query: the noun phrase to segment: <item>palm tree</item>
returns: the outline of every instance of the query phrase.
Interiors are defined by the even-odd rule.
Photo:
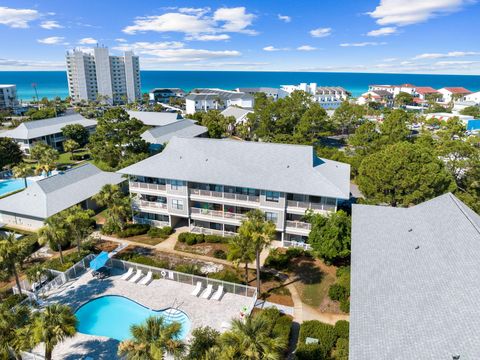
[[[83,210],[78,204],[64,211],[65,221],[69,228],[69,232],[75,240],[77,244],[77,250],[80,255],[81,249],[81,244],[82,240],[88,236],[92,231],[92,217],[95,213],[91,210]]]
[[[130,329],[133,339],[121,342],[118,349],[119,356],[124,356],[128,360],[160,360],[164,359],[164,353],[172,354],[177,359],[185,350],[185,344],[181,341],[177,339],[181,330],[181,325],[175,322],[171,324],[167,325],[162,317],[157,317],[151,316],[142,325],[132,325]]]
[[[93,199],[98,205],[108,207],[107,215],[112,223],[116,224],[119,228],[123,230],[125,222],[129,215],[131,210],[131,199],[123,194],[119,186],[117,185],[107,184],[102,187],[99,193],[94,196]]]
[[[68,229],[64,220],[59,213],[48,218],[44,222],[45,226],[40,229],[38,233],[38,242],[42,245],[48,243],[50,247],[57,246],[60,256],[60,260],[63,265],[64,262],[62,249],[62,245],[66,243],[66,240],[68,236]]]
[[[248,284],[248,269],[249,263],[255,260],[255,248],[253,242],[247,237],[239,235],[235,237],[230,240],[228,255],[227,257],[229,261],[233,261],[239,263],[244,263],[245,269],[245,284]]]
[[[21,359],[20,350],[25,349],[25,344],[19,342],[19,331],[28,324],[30,312],[29,308],[25,306],[18,306],[10,309],[4,306],[0,306],[0,359],[9,359],[13,358],[17,359]]]
[[[12,168],[13,173],[16,178],[23,178],[24,180],[24,185],[26,189],[27,187],[27,177],[32,175],[33,173],[32,169],[31,168],[28,164],[24,163],[21,163],[16,166]]]
[[[70,160],[73,160],[73,155],[74,151],[78,149],[80,146],[76,141],[71,139],[67,139],[63,144],[63,147],[66,152],[70,152]]]
[[[51,360],[54,347],[66,338],[74,336],[76,333],[77,320],[70,307],[60,304],[53,304],[48,306],[41,312],[37,313],[33,321],[32,329],[33,337],[36,343],[41,343],[42,341],[45,345],[45,360]]]
[[[257,293],[260,294],[260,287],[261,283],[260,278],[260,253],[272,242],[275,232],[275,224],[270,221],[266,221],[264,213],[260,209],[255,209],[248,212],[245,219],[244,218],[238,230],[239,236],[249,240],[253,245],[255,250],[256,262],[257,284]]]
[[[28,255],[26,251],[26,242],[17,240],[14,233],[9,233],[5,238],[0,240],[0,268],[2,275],[11,276],[12,274],[15,278],[15,281],[20,294],[22,294],[17,267],[19,266]]]
[[[47,269],[41,264],[36,264],[32,266],[25,270],[25,274],[27,278],[27,280],[31,283],[39,282],[41,281],[43,276],[47,275],[48,273]]]
[[[259,316],[254,317],[248,316],[245,321],[237,319],[232,320],[231,330],[224,333],[220,339],[220,348],[224,353],[224,349],[228,352],[234,350],[236,354],[231,359],[259,360],[263,359],[268,360],[278,360],[282,359],[282,354],[287,345],[283,339],[279,337],[271,337],[270,328],[267,320]]]

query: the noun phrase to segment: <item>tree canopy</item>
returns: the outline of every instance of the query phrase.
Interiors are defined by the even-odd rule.
[[[23,155],[19,145],[11,138],[4,137],[0,139],[0,170],[6,166],[12,166],[16,165],[22,161]]]
[[[79,144],[80,147],[84,147],[87,144],[89,136],[89,132],[87,128],[86,128],[80,124],[70,124],[65,126],[61,129],[63,134],[66,138],[74,141]]]

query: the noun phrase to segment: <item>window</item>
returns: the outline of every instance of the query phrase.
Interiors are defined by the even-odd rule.
[[[280,193],[278,192],[270,191],[266,191],[266,201],[275,202],[279,202]]]
[[[171,180],[171,189],[174,190],[179,190],[179,187],[182,186],[183,186],[183,182],[179,180]]]
[[[175,209],[179,210],[183,210],[183,200],[173,199],[172,200],[172,208]]]
[[[265,217],[267,221],[270,221],[276,224],[278,219],[278,214],[273,212],[265,212]]]

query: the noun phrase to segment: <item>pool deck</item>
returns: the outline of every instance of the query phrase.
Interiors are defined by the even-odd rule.
[[[177,307],[188,315],[191,321],[191,328],[186,340],[190,337],[192,329],[202,326],[209,326],[223,332],[228,328],[231,319],[240,317],[240,310],[251,303],[252,298],[242,296],[229,293],[225,293],[220,301],[204,299],[190,295],[195,286],[164,279],[154,280],[146,286],[119,279],[123,271],[115,269],[117,274],[106,279],[100,280],[93,278],[90,272],[86,273],[73,282],[65,284],[62,291],[50,295],[46,301],[63,303],[70,306],[74,311],[86,302],[101,296],[110,295],[124,296],[136,302],[153,310],[160,310],[172,307]],[[53,359],[81,359],[85,356],[89,356],[95,359],[116,359],[118,341],[104,337],[87,335],[79,333],[72,338],[66,340],[55,348]]]

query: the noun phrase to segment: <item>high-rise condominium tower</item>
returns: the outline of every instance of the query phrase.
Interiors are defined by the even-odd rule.
[[[130,51],[125,52],[123,56],[110,56],[106,47],[97,47],[94,50],[93,55],[79,50],[74,50],[67,53],[66,58],[68,77],[69,93],[72,99],[77,102],[84,100],[88,101],[92,100],[96,100],[98,95],[101,95],[105,101],[115,104],[119,104],[127,102],[133,102],[141,99],[141,92],[139,62],[139,58]]]

